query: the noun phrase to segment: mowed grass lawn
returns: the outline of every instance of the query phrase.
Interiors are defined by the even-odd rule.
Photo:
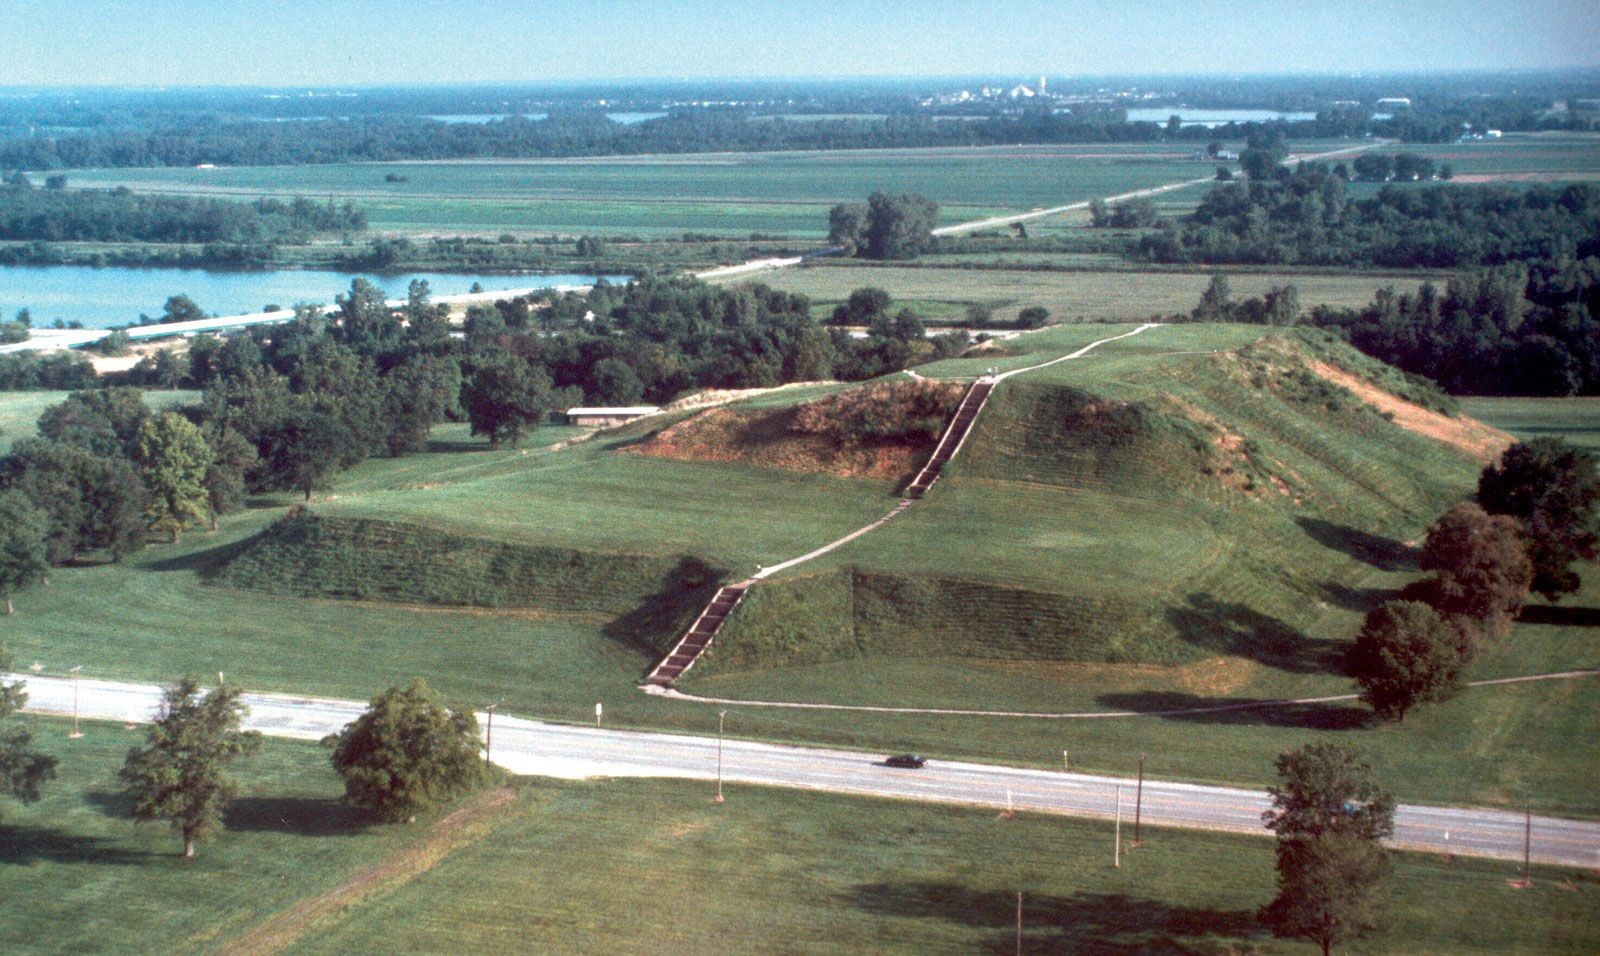
[[[826,235],[826,208],[837,202],[862,200],[874,190],[921,192],[940,202],[946,224],[1008,212],[1074,202],[1195,177],[1205,171],[1184,160],[1187,149],[1071,148],[1044,146],[994,149],[943,149],[723,154],[538,161],[496,161],[195,169],[88,170],[71,176],[71,185],[231,196],[302,195],[351,199],[367,209],[375,229],[407,231],[455,230],[666,235],[698,230],[740,235],[755,231],[813,237]],[[390,174],[406,177],[404,182],[385,182]]]
[[[0,950],[8,953],[209,952],[242,930],[296,903],[333,887],[416,839],[432,820],[425,817],[417,827],[367,827],[341,806],[342,785],[321,748],[309,743],[268,740],[259,755],[234,765],[244,791],[227,812],[226,828],[217,839],[201,843],[193,860],[181,859],[182,841],[165,823],[135,825],[116,775],[129,749],[143,744],[143,728],[128,730],[121,724],[83,722],[84,737],[69,741],[70,720],[31,718],[38,748],[59,757],[59,778],[47,784],[39,804],[0,803],[0,880],[6,905],[0,906]]]
[[[225,829],[185,862],[177,838],[164,824],[134,825],[115,776],[127,749],[143,741],[141,730],[87,721],[83,739],[68,741],[69,721],[33,717],[38,745],[61,759],[60,774],[36,805],[6,804],[0,839],[6,906],[0,908],[0,948],[9,953],[102,952],[208,952],[249,941],[310,953],[521,951],[697,952],[980,951],[1003,949],[1013,941],[1016,893],[1023,892],[1024,943],[1029,951],[1112,952],[1233,949],[1293,953],[1309,948],[1272,939],[1253,914],[1273,893],[1271,844],[1265,840],[1145,828],[1145,843],[1112,869],[1108,824],[1025,814],[1006,821],[989,811],[730,785],[725,804],[709,803],[707,783],[671,780],[517,781],[511,803],[466,802],[470,824],[447,832],[439,810],[408,826],[367,826],[339,802],[342,788],[321,747],[269,738],[259,756],[235,764],[244,792],[228,809]],[[1385,932],[1361,944],[1363,952],[1587,952],[1600,945],[1595,914],[1600,885],[1587,873],[1536,868],[1530,891],[1508,887],[1515,865],[1396,854]],[[675,905],[691,886],[693,905]]]
[[[1028,815],[999,820],[993,812],[738,786],[728,788],[725,804],[710,803],[703,782],[617,780],[591,783],[528,782],[498,828],[393,892],[372,897],[314,928],[294,950],[309,953],[489,951],[706,953],[711,952],[1010,952],[1015,940],[1017,893],[1022,893],[1023,949],[1027,952],[1313,952],[1312,946],[1275,940],[1254,915],[1274,892],[1271,844],[1267,840],[1145,829],[1144,844],[1112,869],[1110,824]],[[1600,944],[1600,884],[1587,873],[1536,872],[1533,889],[1519,892],[1506,884],[1516,867],[1397,854],[1386,931],[1352,950],[1377,953],[1586,952]]]
[[[882,266],[846,267],[814,265],[763,274],[755,281],[810,297],[818,317],[825,317],[854,290],[868,286],[887,290],[894,298],[935,319],[960,317],[968,305],[977,304],[992,308],[996,320],[1009,321],[1023,308],[1038,306],[1048,309],[1055,321],[1127,321],[1191,311],[1210,280],[1210,272],[1066,272]],[[1259,296],[1272,286],[1296,285],[1304,309],[1320,304],[1354,308],[1368,304],[1377,290],[1390,285],[1401,291],[1414,291],[1422,280],[1378,276],[1238,273],[1228,277],[1235,298]]]

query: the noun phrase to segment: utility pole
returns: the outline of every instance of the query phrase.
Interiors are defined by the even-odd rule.
[[[69,735],[69,739],[78,739],[84,736],[79,727],[80,710],[79,705],[79,683],[81,675],[82,665],[77,665],[69,669],[73,679],[73,729]]]
[[[1116,808],[1114,836],[1114,855],[1113,862],[1114,868],[1120,868],[1120,831],[1122,798],[1120,784],[1116,790]]]
[[[1070,772],[1069,750],[1063,749],[1062,751],[1064,772]]]
[[[1523,883],[1531,886],[1531,804],[1525,804],[1525,845],[1523,875]]]
[[[493,703],[486,706],[487,720],[485,755],[485,762],[486,766],[491,765],[492,747],[492,726],[494,713],[497,707],[497,703]]]
[[[1140,828],[1142,805],[1142,787],[1144,772],[1145,755],[1141,753],[1139,758],[1138,779],[1136,794],[1135,827],[1132,847],[1137,847],[1141,845],[1141,832]]]
[[[1020,956],[1022,949],[1022,903],[1023,895],[1021,891],[1017,891],[1015,950],[1016,956]]]
[[[724,798],[722,786],[723,770],[723,739],[726,710],[720,710],[718,714],[719,721],[718,726],[717,765],[717,788],[714,802],[724,802]]]

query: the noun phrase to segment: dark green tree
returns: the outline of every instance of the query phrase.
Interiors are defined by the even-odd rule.
[[[13,613],[13,595],[44,577],[49,569],[47,545],[48,519],[26,496],[16,491],[0,491],[0,598],[4,599],[6,616]]]
[[[1328,953],[1334,944],[1358,937],[1376,925],[1382,901],[1382,886],[1389,864],[1380,841],[1393,834],[1394,798],[1379,786],[1368,759],[1354,747],[1340,743],[1313,743],[1281,755],[1276,762],[1278,783],[1268,789],[1274,806],[1262,816],[1268,828],[1276,832],[1277,896],[1261,913],[1279,936],[1313,939]]]
[[[462,380],[459,361],[452,356],[433,356],[417,355],[403,361],[382,378],[386,432],[383,441],[389,455],[396,457],[426,449],[430,430],[458,412]]]
[[[80,447],[97,455],[109,457],[131,457],[143,425],[150,419],[150,412],[139,390],[128,387],[75,391],[64,400],[41,413],[37,426],[40,436],[51,440]]]
[[[1513,445],[1480,475],[1477,500],[1487,513],[1513,516],[1526,528],[1529,555],[1533,568],[1532,590],[1551,600],[1578,590],[1582,582],[1571,566],[1578,561],[1593,562],[1600,556],[1600,474],[1594,454],[1557,438],[1541,438]]]
[[[887,291],[874,287],[864,287],[851,291],[845,302],[836,307],[829,320],[834,324],[843,325],[869,325],[881,315],[886,315],[892,303],[892,297]]]
[[[1347,669],[1362,688],[1362,697],[1381,718],[1399,721],[1414,704],[1447,700],[1459,692],[1464,661],[1457,633],[1429,605],[1415,601],[1390,601],[1374,609],[1366,617],[1360,635],[1348,654]]]
[[[1231,296],[1230,286],[1226,275],[1219,273],[1213,275],[1199,302],[1191,314],[1192,320],[1200,322],[1225,322],[1231,320],[1234,307]]]
[[[196,842],[206,838],[221,826],[225,807],[238,794],[238,785],[226,770],[238,758],[253,755],[260,748],[260,733],[242,730],[242,719],[247,712],[238,687],[224,683],[203,696],[198,682],[187,676],[166,691],[158,718],[146,732],[146,747],[130,750],[120,775],[133,800],[133,814],[139,822],[167,819],[183,839],[185,859],[193,856]]]
[[[1261,915],[1279,937],[1308,939],[1320,945],[1325,956],[1336,946],[1359,938],[1382,926],[1384,899],[1383,887],[1392,869],[1385,850],[1374,842],[1347,835],[1327,834],[1284,841],[1277,854],[1277,895]]]
[[[931,199],[915,194],[892,195],[879,191],[869,196],[864,248],[864,257],[882,260],[913,259],[933,244],[932,230],[938,222],[938,206]]]
[[[324,739],[324,745],[332,748],[331,762],[344,780],[347,801],[384,821],[406,820],[452,797],[482,784],[487,778],[475,715],[469,710],[450,710],[422,679],[414,679],[407,689],[392,687],[372,700],[369,710],[342,731]]]
[[[514,355],[499,353],[481,357],[463,390],[463,402],[473,435],[485,435],[495,449],[504,441],[515,447],[525,433],[537,425],[549,411],[552,382],[542,368],[531,368],[528,363]]]
[[[1476,504],[1468,503],[1453,508],[1430,527],[1423,547],[1421,569],[1435,573],[1435,577],[1415,590],[1444,618],[1469,618],[1485,636],[1504,637],[1529,597],[1533,573],[1522,528],[1516,519],[1506,515],[1489,515]]]
[[[0,794],[29,804],[40,799],[40,786],[56,777],[57,758],[32,750],[32,732],[23,726],[10,726],[12,717],[20,711],[27,701],[23,681],[8,683],[0,681]],[[11,672],[13,663],[4,646],[0,644],[0,674]]]
[[[153,530],[169,532],[173,543],[177,543],[182,527],[208,514],[209,497],[205,481],[214,459],[214,453],[199,427],[180,415],[168,412],[145,422],[137,439],[134,459],[148,492],[146,515]]]
[[[837,204],[830,208],[828,241],[831,246],[839,247],[847,256],[857,256],[865,244],[868,219],[868,206],[860,203]]]
[[[183,293],[168,298],[164,304],[162,314],[157,321],[164,324],[168,323],[194,321],[206,318],[206,312],[191,298]]]
[[[1263,823],[1281,839],[1337,833],[1377,842],[1392,835],[1395,799],[1380,787],[1368,758],[1354,746],[1342,743],[1312,743],[1280,755],[1275,764],[1279,781],[1268,789],[1274,807],[1263,814]]]

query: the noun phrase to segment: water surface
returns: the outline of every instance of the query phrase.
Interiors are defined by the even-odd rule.
[[[28,308],[35,327],[49,326],[56,320],[77,321],[89,328],[105,328],[136,323],[141,313],[157,317],[169,295],[186,294],[210,315],[232,315],[262,311],[269,305],[287,308],[302,302],[332,304],[337,293],[348,291],[352,279],[359,276],[382,288],[390,298],[403,298],[412,279],[427,280],[434,295],[466,293],[478,282],[486,292],[548,286],[593,284],[594,275],[564,274],[477,275],[421,272],[386,275],[326,270],[220,271],[189,269],[96,268],[84,266],[0,266],[0,316],[10,320],[18,309]],[[612,276],[611,281],[625,281],[625,277]]]

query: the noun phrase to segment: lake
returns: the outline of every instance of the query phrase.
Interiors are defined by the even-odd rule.
[[[1226,109],[1198,109],[1185,107],[1130,108],[1126,112],[1128,122],[1152,122],[1165,124],[1174,113],[1181,117],[1181,126],[1204,126],[1213,128],[1232,122],[1242,123],[1281,120],[1294,122],[1315,120],[1315,112],[1286,112],[1266,110]]]
[[[0,266],[0,317],[10,320],[19,308],[28,308],[35,327],[51,326],[55,320],[78,321],[88,328],[105,328],[136,323],[141,313],[158,317],[168,296],[185,293],[209,314],[229,315],[255,312],[270,304],[287,308],[301,302],[332,304],[337,293],[348,291],[352,279],[359,276],[382,288],[390,298],[403,298],[412,279],[426,279],[435,295],[466,293],[476,281],[486,291],[521,289],[544,285],[589,285],[596,276],[571,274],[543,275],[530,274],[481,276],[423,272],[384,275],[317,270],[288,270],[232,272],[184,269],[95,268],[83,266]],[[611,276],[610,281],[625,281],[627,277]]]

